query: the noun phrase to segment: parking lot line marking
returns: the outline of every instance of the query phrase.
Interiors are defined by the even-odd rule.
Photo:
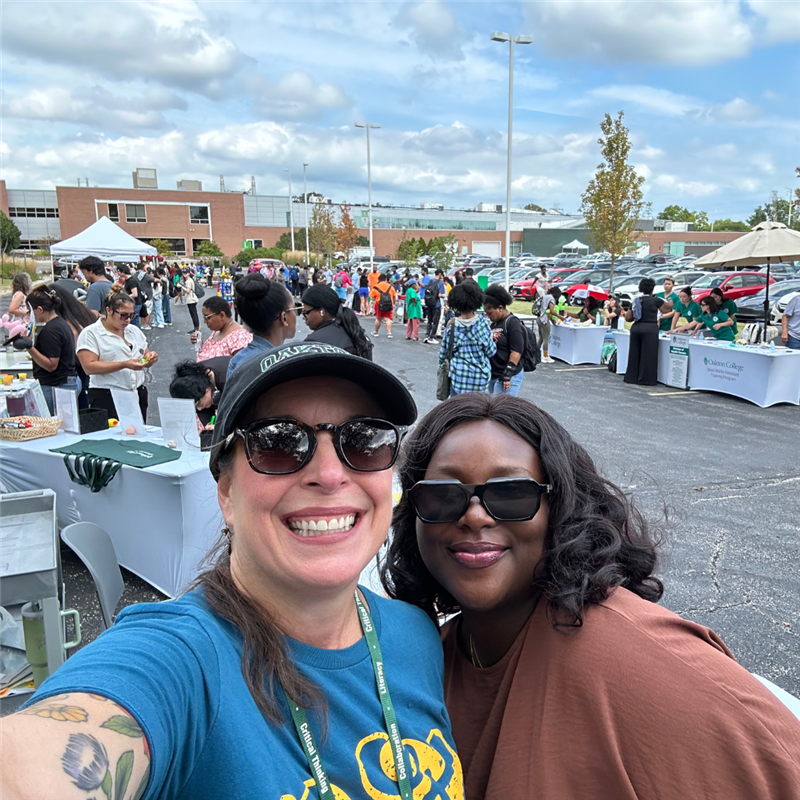
[[[692,394],[689,390],[681,390],[680,391],[668,392],[659,392],[647,393],[651,396],[688,396]]]
[[[570,367],[564,368],[557,368],[553,371],[559,372],[564,371],[584,371],[593,370],[608,369],[604,364],[599,366]]]

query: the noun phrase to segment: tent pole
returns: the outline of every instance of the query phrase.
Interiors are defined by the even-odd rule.
[[[764,327],[762,343],[767,345],[767,340],[769,320],[769,298],[770,276],[770,257],[767,257],[767,280],[765,292],[764,309]]]

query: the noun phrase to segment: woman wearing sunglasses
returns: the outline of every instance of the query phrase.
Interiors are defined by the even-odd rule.
[[[386,369],[323,343],[302,343],[279,348],[240,366],[232,375],[221,402],[210,463],[227,532],[194,589],[177,601],[134,606],[122,611],[112,629],[68,660],[41,688],[28,709],[4,722],[3,777],[8,798],[76,796],[70,782],[90,796],[142,797],[255,800],[285,797],[333,800],[400,797],[404,800],[463,800],[463,779],[444,704],[442,651],[436,628],[421,610],[356,587],[359,576],[387,537],[392,507],[392,471],[404,427],[415,421],[416,405],[404,385]]]
[[[302,315],[312,333],[304,341],[311,342],[323,342],[340,348],[349,353],[371,360],[373,345],[368,339],[354,311],[344,306],[336,291],[324,284],[318,284],[307,289],[302,298],[303,306]]]
[[[553,418],[527,401],[507,395],[470,394],[445,401],[428,414],[408,438],[400,468],[403,496],[393,515],[393,538],[381,573],[389,595],[417,604],[433,618],[461,612],[442,627],[445,656],[445,696],[465,774],[465,796],[479,800],[608,800],[712,798],[800,798],[800,727],[791,713],[735,661],[721,640],[708,628],[683,619],[656,604],[664,589],[653,573],[657,560],[652,529],[621,491],[598,474],[588,453]]]
[[[158,355],[149,349],[145,335],[137,326],[131,325],[135,312],[134,300],[124,292],[120,284],[114,284],[104,299],[105,315],[83,329],[78,336],[76,347],[78,359],[89,378],[88,401],[91,408],[107,410],[110,419],[118,416],[110,389],[115,388],[137,392],[143,419],[147,421],[148,395],[144,370],[151,368],[158,360]]]

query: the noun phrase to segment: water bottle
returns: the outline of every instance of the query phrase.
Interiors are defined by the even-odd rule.
[[[769,349],[773,352],[776,348],[774,340],[772,340],[771,342],[770,340]]]
[[[596,325],[599,326],[601,325],[601,315],[599,309],[596,314]]]

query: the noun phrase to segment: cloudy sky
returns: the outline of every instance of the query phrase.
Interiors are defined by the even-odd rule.
[[[776,189],[783,197],[798,184],[793,169],[800,164],[800,3],[796,0],[539,0],[535,2],[333,2],[41,2],[2,1],[2,171],[9,188],[49,188],[87,178],[93,186],[128,186],[135,167],[157,167],[160,188],[174,188],[176,179],[193,178],[216,190],[222,173],[228,189],[246,188],[255,174],[259,194],[287,193],[285,166],[291,168],[295,193],[301,192],[302,162],[308,162],[309,188],[339,201],[366,202],[366,151],[364,133],[353,124],[367,119],[382,126],[372,134],[373,195],[376,202],[470,207],[478,202],[505,202],[508,45],[489,41],[492,30],[531,34],[534,44],[516,47],[513,206],[532,202],[573,212],[600,156],[596,142],[603,113],[624,110],[633,141],[632,161],[646,180],[646,196],[657,212],[670,202],[706,210],[711,218],[745,218]]]

